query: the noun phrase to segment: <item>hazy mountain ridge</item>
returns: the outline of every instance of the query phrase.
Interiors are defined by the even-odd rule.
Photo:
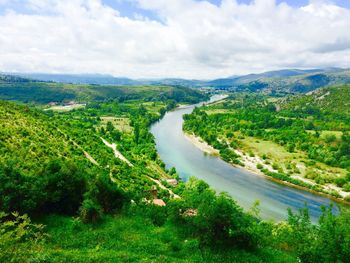
[[[19,79],[24,78],[39,81],[64,83],[69,84],[84,84],[107,85],[123,85],[127,86],[144,85],[160,86],[164,85],[177,86],[182,86],[194,88],[210,87],[217,89],[240,91],[249,90],[247,91],[270,93],[305,93],[321,87],[338,85],[350,83],[350,69],[332,68],[324,69],[312,69],[308,70],[292,69],[288,69],[264,72],[259,74],[251,74],[240,76],[233,76],[225,78],[220,78],[212,80],[202,80],[175,78],[151,79],[132,79],[124,77],[114,77],[110,75],[88,74],[82,74],[78,75],[70,74],[11,74]]]
[[[111,75],[97,74],[55,74],[33,73],[22,73],[17,75],[31,80],[38,80],[48,82],[54,82],[72,84],[86,84],[109,85],[137,85],[138,83],[137,81],[127,78],[123,77],[117,78]]]
[[[212,86],[223,89],[230,89],[239,91],[243,90],[256,91],[267,93],[302,93],[314,90],[321,87],[328,86],[350,83],[350,69],[328,68],[330,69],[300,70],[288,70],[272,71],[259,74],[250,74],[232,79],[230,78],[214,80],[209,83]]]
[[[52,82],[37,81],[15,76],[0,75],[0,99],[18,101],[26,103],[34,103],[45,104],[53,102],[61,104],[71,101],[87,102],[90,101],[102,101],[108,99],[117,99],[119,100],[134,99],[159,100],[165,101],[174,99],[177,103],[180,100],[185,100],[190,103],[195,103],[208,97],[197,90],[192,89],[179,85],[125,85],[119,85],[113,84],[109,85],[85,84],[71,84]]]

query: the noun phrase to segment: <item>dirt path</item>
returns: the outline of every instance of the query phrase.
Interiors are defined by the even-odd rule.
[[[104,144],[108,147],[112,149],[113,149],[115,157],[125,162],[131,167],[133,167],[133,164],[126,158],[116,149],[116,145],[115,143],[111,144],[101,137],[100,137]],[[150,180],[157,184],[161,189],[168,191],[171,197],[176,198],[181,198],[171,190],[166,187],[158,180],[154,179],[149,176],[147,176]],[[111,178],[114,182],[114,179],[111,175]]]
[[[171,190],[166,187],[158,180],[152,178],[148,176],[148,178],[154,182],[162,189],[168,191],[171,197],[175,198],[176,199],[181,197],[176,194]]]
[[[114,143],[111,144],[101,137],[100,137],[103,142],[105,145],[113,150],[115,157],[123,161],[129,165],[131,167],[133,167],[133,164],[118,151],[116,147],[116,144]]]
[[[69,141],[73,143],[74,147],[75,146],[83,152],[85,157],[93,164],[97,166],[99,166],[98,162],[87,152],[78,144],[58,128],[57,127],[57,131],[61,133],[63,136],[67,137]]]

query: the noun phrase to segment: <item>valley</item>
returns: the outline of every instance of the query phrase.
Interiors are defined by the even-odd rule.
[[[277,100],[261,95],[237,93],[224,101],[215,105],[198,108],[193,114],[185,116],[185,122],[184,127],[185,131],[199,136],[219,151],[221,158],[235,165],[242,166],[258,174],[264,174],[273,178],[329,195],[346,201],[350,200],[348,185],[349,179],[348,165],[349,155],[348,133],[350,128],[349,123],[349,118],[346,111],[339,115],[342,103],[328,108],[323,106],[335,101],[334,96],[345,98],[348,94],[348,86],[327,89],[306,95],[302,95],[295,97],[284,98]],[[328,95],[312,103],[309,98],[322,92]],[[309,103],[304,102],[309,99]]]
[[[295,262],[306,253],[311,257],[318,257],[325,235],[332,235],[334,229],[327,229],[328,223],[343,231],[335,238],[345,241],[348,235],[349,212],[345,208],[332,206],[330,199],[279,184],[251,172],[266,173],[265,169],[270,168],[277,174],[300,169],[289,177],[309,185],[309,169],[319,172],[319,180],[330,180],[315,183],[316,187],[336,184],[329,192],[347,195],[347,158],[334,159],[340,162],[330,163],[318,158],[310,164],[312,157],[299,149],[298,142],[290,151],[290,146],[270,139],[269,133],[276,132],[270,127],[263,127],[267,137],[262,139],[263,133],[254,134],[252,120],[241,117],[239,123],[244,129],[236,129],[235,114],[245,110],[252,114],[271,114],[272,120],[293,120],[297,118],[287,110],[296,105],[295,100],[305,100],[302,96],[286,98],[270,97],[260,94],[232,93],[222,96],[182,87],[142,87],[86,86],[39,82],[22,79],[4,78],[0,97],[9,101],[2,100],[0,104],[1,122],[0,139],[0,199],[1,261],[38,262],[45,260],[62,262],[99,261],[139,261],[145,258],[152,261],[197,262],[210,262],[223,258],[227,261],[257,262],[264,258],[269,262]],[[318,133],[319,142],[335,145],[342,143],[347,131],[347,117],[336,112],[328,112],[311,118],[303,115],[304,120],[324,129],[308,128],[303,135],[312,138]],[[305,251],[294,245],[309,236],[314,249]],[[329,249],[324,251],[323,257],[346,257],[347,249],[333,255],[331,243]],[[297,239],[301,224],[306,224],[302,239]],[[234,167],[231,163],[244,166],[253,172]],[[270,111],[274,102],[281,110]],[[204,148],[206,155],[197,146],[203,147],[202,139],[207,143]],[[183,129],[194,136],[186,138]],[[211,96],[211,104],[202,104]],[[307,114],[309,107],[297,114]],[[284,249],[286,243],[291,249]]]

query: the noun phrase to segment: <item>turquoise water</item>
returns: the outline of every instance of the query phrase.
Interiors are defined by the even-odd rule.
[[[282,220],[287,218],[287,207],[295,211],[305,206],[305,202],[310,210],[310,214],[313,221],[316,221],[320,214],[320,205],[329,205],[331,202],[328,198],[319,196],[308,192],[282,185],[262,177],[240,168],[236,168],[216,157],[206,155],[189,141],[184,135],[182,129],[183,120],[182,115],[191,113],[195,106],[195,104],[184,108],[179,108],[174,111],[166,113],[162,119],[151,127],[151,131],[155,137],[157,149],[160,156],[168,168],[175,167],[180,176],[183,180],[187,180],[190,176],[194,176],[205,181],[214,189],[219,192],[226,192],[234,198],[244,209],[248,210],[256,200],[260,200],[261,217],[265,219]],[[214,96],[211,101],[220,99],[222,97]]]

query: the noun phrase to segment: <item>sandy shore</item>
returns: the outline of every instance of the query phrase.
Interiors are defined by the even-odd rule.
[[[264,164],[262,159],[258,157],[251,157],[238,150],[234,150],[236,154],[238,154],[241,158],[241,162],[244,163],[244,167],[232,164],[231,165],[237,168],[249,171],[259,176],[262,176],[268,179],[284,185],[285,185],[302,190],[318,195],[327,197],[332,200],[339,203],[350,205],[350,202],[347,201],[341,198],[337,198],[333,196],[320,192],[315,191],[305,187],[293,184],[289,182],[277,179],[266,175],[257,168],[257,164],[261,163],[263,167],[271,171],[275,170],[269,165]],[[185,133],[185,137],[191,141],[195,146],[204,152],[211,155],[215,155],[220,157],[219,151],[214,148],[207,143],[199,137],[192,134]]]
[[[205,141],[198,137],[192,134],[185,133],[185,136],[191,143],[204,152],[210,155],[219,155],[219,151],[214,148],[207,143]]]

